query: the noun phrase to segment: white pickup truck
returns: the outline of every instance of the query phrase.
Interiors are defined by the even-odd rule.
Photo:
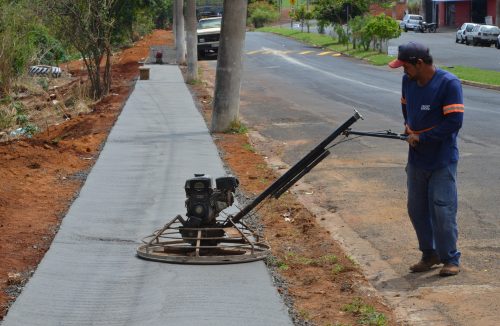
[[[198,57],[199,59],[210,56],[217,56],[218,52],[222,17],[215,17],[211,18],[205,18],[198,21],[197,31],[198,45],[197,43]]]

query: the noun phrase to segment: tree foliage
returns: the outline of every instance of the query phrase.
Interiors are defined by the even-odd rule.
[[[358,16],[352,19],[349,23],[353,45],[355,47],[362,46],[365,51],[367,51],[372,43],[375,45],[386,41],[390,39],[399,37],[401,33],[398,23],[394,19],[383,14],[376,16]],[[381,51],[382,49],[379,45],[378,50]]]
[[[396,38],[401,35],[401,31],[397,22],[391,17],[385,15],[385,14],[381,14],[375,17],[371,17],[366,25],[366,32],[371,36],[373,41],[380,44],[392,38]],[[380,53],[382,51],[382,47],[380,45],[379,49]]]
[[[35,39],[30,32],[37,27],[36,19],[27,9],[23,2],[0,1],[0,97],[8,93],[15,78],[24,72],[27,65],[32,59],[36,52]]]
[[[100,98],[108,93],[111,83],[111,56],[112,52],[111,43],[112,34],[116,20],[115,13],[117,2],[119,0],[46,0],[46,4],[52,16],[52,20],[51,26],[59,38],[74,47],[81,55],[87,69],[91,83],[92,95],[96,99]]]
[[[112,47],[120,46],[148,33],[154,28],[164,28],[172,19],[172,0],[41,0],[0,0],[0,97],[9,91],[12,81],[21,74],[26,72],[29,65],[36,64],[56,65],[67,58],[67,52],[78,52],[86,64],[92,86],[93,96],[99,98],[108,92],[111,80],[110,59]]]
[[[344,24],[352,18],[366,14],[369,10],[371,4],[377,4],[383,7],[393,6],[393,0],[318,0],[314,8],[315,17],[319,20],[326,21],[333,25],[334,24]]]
[[[273,3],[268,1],[254,1],[248,5],[248,19],[250,23],[254,25],[255,28],[263,27],[266,24],[278,20],[279,16],[277,9]]]

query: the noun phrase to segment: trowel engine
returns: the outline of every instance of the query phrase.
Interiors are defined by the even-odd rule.
[[[184,227],[189,228],[209,227],[216,225],[216,219],[221,211],[231,206],[234,201],[234,193],[239,184],[238,179],[232,176],[216,178],[215,183],[216,187],[213,188],[211,176],[201,174],[195,174],[195,177],[187,180],[185,184],[186,200],[185,204],[187,209],[187,220],[183,222]]]
[[[240,183],[233,175],[215,179],[215,189],[211,177],[203,174],[195,174],[193,178],[186,180],[185,187],[186,199],[185,203],[187,212],[185,217],[178,215],[164,226],[143,239],[144,244],[137,249],[137,255],[145,259],[165,262],[197,264],[220,264],[253,261],[265,258],[269,250],[269,246],[262,240],[262,235],[250,229],[242,220],[245,216],[249,214],[266,200],[273,198],[278,198],[329,155],[332,147],[346,140],[331,145],[331,142],[342,134],[347,137],[351,135],[387,138],[406,140],[407,135],[396,134],[390,131],[380,132],[359,132],[350,130],[350,126],[362,117],[356,110],[354,115],[328,136],[293,166],[276,180],[255,198],[239,210],[235,215],[227,214],[224,221],[218,218],[222,211],[233,205],[235,192]]]

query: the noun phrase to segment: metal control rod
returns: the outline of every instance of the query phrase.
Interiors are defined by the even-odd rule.
[[[350,135],[354,135],[365,136],[382,138],[397,139],[406,141],[408,136],[404,134],[398,134],[390,131],[390,130],[383,132],[363,132],[353,131],[349,129],[347,129],[343,134],[347,137]]]
[[[326,148],[332,141],[347,130],[354,123],[363,117],[355,110],[354,115],[327,137],[310,152],[286,172],[251,202],[244,207],[233,217],[229,218],[235,223],[241,219],[264,200],[270,197],[278,198],[288,189],[325,158],[328,156],[329,152]],[[230,227],[231,223],[227,219],[223,224]]]

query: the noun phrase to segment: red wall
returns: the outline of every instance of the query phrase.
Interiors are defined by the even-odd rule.
[[[445,4],[444,2],[439,2],[438,7],[439,5],[439,13],[438,22],[438,26],[445,26],[446,24],[445,19],[445,15],[446,11]]]
[[[463,23],[468,22],[471,20],[470,15],[470,4],[467,0],[467,2],[456,2],[456,11],[455,18],[456,26],[453,27],[460,27]],[[490,1],[494,1],[496,0],[492,0]]]
[[[496,19],[496,0],[488,0],[487,5],[487,16],[492,16],[493,21],[493,25],[497,24],[496,23],[495,21]]]

